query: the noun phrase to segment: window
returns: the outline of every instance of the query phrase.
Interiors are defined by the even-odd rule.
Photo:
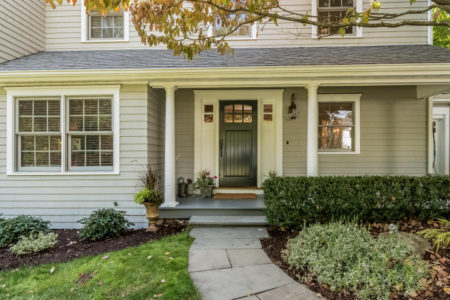
[[[253,108],[251,105],[239,104],[236,104],[232,105],[225,105],[224,110],[224,122],[227,123],[252,123],[253,121]]]
[[[351,8],[355,8],[357,12],[362,12],[362,0],[312,0],[312,11],[317,11],[318,21],[326,23],[333,22],[338,22],[343,19],[346,14],[347,10]],[[312,26],[312,34],[313,38],[322,37],[337,37],[342,38],[342,36],[338,34],[338,28],[322,27]],[[349,27],[345,29],[347,34],[343,37],[362,37],[362,27]]]
[[[112,120],[112,100],[109,98],[68,98],[69,116],[69,129],[67,134],[69,143],[69,169],[90,168],[94,167],[96,169],[110,170],[113,165],[113,143]]]
[[[7,174],[12,176],[16,173],[25,175],[80,174],[119,174],[119,168],[119,96],[120,86],[98,86],[94,87],[82,86],[84,87],[32,88],[7,88]],[[84,95],[82,96],[68,96],[70,95]]]
[[[354,0],[319,0],[318,11],[318,21],[325,23],[338,22],[344,18],[348,9],[354,7]],[[319,35],[331,35],[338,34],[338,28],[322,27],[319,26],[318,31]],[[345,28],[346,34],[353,34],[354,27]]]
[[[318,145],[320,153],[359,153],[359,94],[355,95],[350,94],[344,95],[320,94],[318,108]]]
[[[90,39],[124,39],[124,18],[123,14],[121,15],[112,15],[104,17],[99,15],[89,15],[90,24],[89,28],[90,32]]]
[[[207,123],[213,123],[214,119],[214,105],[210,104],[206,105],[204,105],[204,122]]]
[[[252,24],[245,24],[241,26],[235,31],[229,34],[226,38],[229,39],[256,39],[257,35],[257,27],[256,23]],[[222,26],[219,18],[214,25],[210,27],[209,36],[219,35],[223,35],[230,31],[230,29]],[[242,14],[239,17],[239,21],[244,21],[246,16]],[[231,14],[230,17],[235,19],[238,16]],[[231,0],[236,5],[237,2],[242,0]]]
[[[81,42],[121,42],[129,40],[129,12],[112,13],[106,16],[102,16],[95,12],[86,13],[86,9],[84,3],[81,4]]]
[[[16,137],[18,154],[17,167],[20,170],[29,170],[33,168],[38,168],[47,170],[58,169],[61,164],[61,142],[60,119],[60,101],[57,99],[17,99],[17,123]]]
[[[272,122],[273,118],[273,105],[271,104],[264,104],[264,113],[263,111],[264,117],[264,121],[271,122]]]

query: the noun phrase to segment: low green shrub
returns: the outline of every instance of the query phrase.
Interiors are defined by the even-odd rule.
[[[272,225],[290,228],[300,228],[304,223],[325,222],[346,218],[377,222],[401,220],[407,217],[422,219],[450,216],[450,176],[429,176],[419,177],[397,176],[364,176],[360,177],[346,176],[326,176],[324,177],[282,177],[270,178],[264,182],[264,195],[268,222]]]
[[[37,253],[42,251],[53,247],[57,242],[58,234],[50,233],[46,234],[42,232],[37,233],[39,234],[31,234],[27,237],[28,236],[21,236],[19,241],[11,247],[11,253],[18,255],[24,255],[32,253]]]
[[[283,257],[290,265],[303,270],[308,270],[308,276],[315,277],[322,284],[327,284],[332,291],[344,292],[353,292],[361,299],[389,299],[390,292],[407,296],[422,288],[421,282],[426,281],[421,278],[427,278],[428,270],[427,263],[418,257],[413,255],[413,251],[399,240],[396,233],[389,234],[386,238],[381,236],[377,239],[372,238],[370,234],[366,229],[354,224],[330,223],[325,225],[315,224],[302,230],[298,236],[288,241],[287,248],[283,253]]]
[[[88,217],[82,219],[77,222],[83,224],[83,228],[80,230],[79,234],[82,239],[94,241],[113,237],[117,237],[124,233],[130,225],[131,227],[135,224],[128,221],[125,217],[125,211],[117,211],[111,208],[107,209],[100,209],[94,212]]]
[[[8,246],[14,244],[18,242],[21,236],[28,236],[31,234],[36,234],[40,232],[47,233],[50,231],[50,221],[44,221],[42,218],[25,215],[21,215],[14,218],[6,219],[0,219],[0,248]]]

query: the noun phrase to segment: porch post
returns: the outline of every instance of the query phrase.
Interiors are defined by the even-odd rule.
[[[165,88],[166,100],[165,107],[166,111],[165,116],[165,153],[164,184],[164,202],[163,206],[168,207],[176,207],[178,204],[176,197],[175,160],[175,90],[176,90],[175,86],[169,86]]]
[[[308,91],[308,98],[307,121],[307,176],[318,176],[318,125],[318,105],[317,96],[318,84],[311,84],[306,87]]]

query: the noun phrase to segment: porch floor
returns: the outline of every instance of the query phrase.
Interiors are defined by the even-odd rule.
[[[258,195],[257,199],[217,199],[209,198],[203,199],[198,197],[182,198],[178,198],[179,206],[175,207],[160,207],[160,216],[163,218],[189,218],[194,215],[199,216],[263,216],[265,207],[263,195]]]

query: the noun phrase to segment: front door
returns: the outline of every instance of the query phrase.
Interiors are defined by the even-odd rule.
[[[229,186],[235,187],[256,186],[257,174],[257,101],[220,101],[220,126],[219,149],[219,185],[224,187]]]

